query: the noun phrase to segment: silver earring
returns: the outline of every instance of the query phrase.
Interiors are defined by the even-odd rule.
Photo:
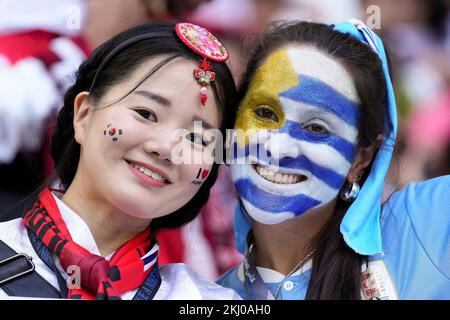
[[[346,184],[341,191],[340,195],[342,200],[346,201],[347,202],[353,202],[357,197],[359,193],[360,189],[360,185],[355,181],[354,181],[350,184]]]

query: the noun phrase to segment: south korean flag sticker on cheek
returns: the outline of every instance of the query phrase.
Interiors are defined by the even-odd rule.
[[[115,128],[117,127],[112,126],[112,124],[108,124],[104,130],[103,131],[103,135],[108,137],[112,140],[111,141],[115,142],[119,140],[119,136],[123,134],[123,130],[121,129]]]

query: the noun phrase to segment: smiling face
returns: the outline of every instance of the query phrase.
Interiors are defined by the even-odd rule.
[[[165,65],[125,98],[105,108],[100,108],[122,97],[165,57],[158,56],[150,59],[138,67],[126,80],[108,90],[95,107],[91,105],[90,99],[81,97],[80,109],[75,117],[76,140],[81,144],[81,154],[76,179],[83,182],[81,192],[129,216],[141,219],[151,219],[169,214],[180,208],[193,198],[208,174],[212,166],[211,162],[175,163],[172,159],[172,148],[182,146],[183,150],[190,150],[195,158],[207,160],[211,151],[207,147],[208,142],[212,139],[208,132],[194,132],[194,121],[202,121],[204,126],[219,128],[218,107],[214,98],[208,99],[206,106],[202,106],[199,95],[200,87],[193,75],[193,71],[197,66],[196,62],[180,58],[175,59]],[[174,131],[182,129],[187,133],[182,138],[173,136]],[[213,92],[208,87],[209,95],[213,97]]]
[[[269,55],[253,76],[246,95],[240,105],[235,128],[248,131],[243,138],[238,138],[235,146],[245,158],[245,164],[232,164],[231,170],[234,183],[244,206],[253,219],[264,224],[276,224],[298,216],[317,206],[325,205],[336,197],[351,167],[356,151],[359,115],[356,90],[350,75],[340,63],[311,47],[288,46]],[[256,155],[248,150],[259,150]]]

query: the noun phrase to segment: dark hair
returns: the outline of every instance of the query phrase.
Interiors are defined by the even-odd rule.
[[[238,96],[241,101],[245,95],[253,75],[263,60],[273,51],[287,44],[295,44],[311,46],[342,63],[353,79],[360,102],[359,106],[360,114],[358,140],[358,147],[366,147],[375,143],[378,135],[384,133],[384,111],[387,105],[386,82],[380,58],[366,45],[349,35],[334,31],[331,27],[324,24],[300,21],[296,22],[273,23],[271,31],[261,36],[252,56],[249,61],[247,69],[240,86]],[[310,249],[314,249],[312,274],[305,299],[360,299],[361,275],[361,265],[365,258],[352,250],[345,242],[339,228],[340,224],[349,204],[344,202],[339,197],[335,212],[323,228],[314,238],[309,245]],[[370,171],[370,167],[363,176],[363,182]]]
[[[51,146],[51,155],[54,161],[57,174],[64,189],[68,188],[74,179],[77,169],[80,156],[80,145],[75,141],[73,122],[73,106],[75,98],[81,91],[89,91],[91,101],[98,102],[109,88],[116,84],[129,75],[143,62],[153,56],[158,55],[167,56],[152,70],[130,91],[120,98],[117,102],[129,95],[138,86],[164,65],[178,56],[197,61],[202,58],[180,41],[175,32],[175,24],[170,22],[158,22],[138,26],[127,30],[115,36],[94,50],[87,60],[82,63],[77,71],[75,83],[68,89],[64,97],[64,104],[58,115],[56,127],[53,132]],[[216,80],[211,84],[218,105],[221,122],[220,130],[225,137],[225,130],[232,127],[235,114],[236,87],[231,72],[225,63],[212,62],[212,69],[216,74]],[[180,209],[166,216],[154,219],[151,224],[153,231],[162,228],[176,228],[194,219],[208,199],[210,190],[217,177],[218,164],[214,163],[210,174],[194,197]]]

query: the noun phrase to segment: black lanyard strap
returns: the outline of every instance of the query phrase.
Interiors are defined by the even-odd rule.
[[[60,292],[43,278],[41,275],[34,270],[34,265],[31,258],[24,254],[18,253],[0,240],[0,260],[4,262],[0,267],[0,278],[8,281],[3,281],[0,287],[2,289],[10,296],[40,298],[61,298]],[[22,255],[25,259],[21,259]]]

